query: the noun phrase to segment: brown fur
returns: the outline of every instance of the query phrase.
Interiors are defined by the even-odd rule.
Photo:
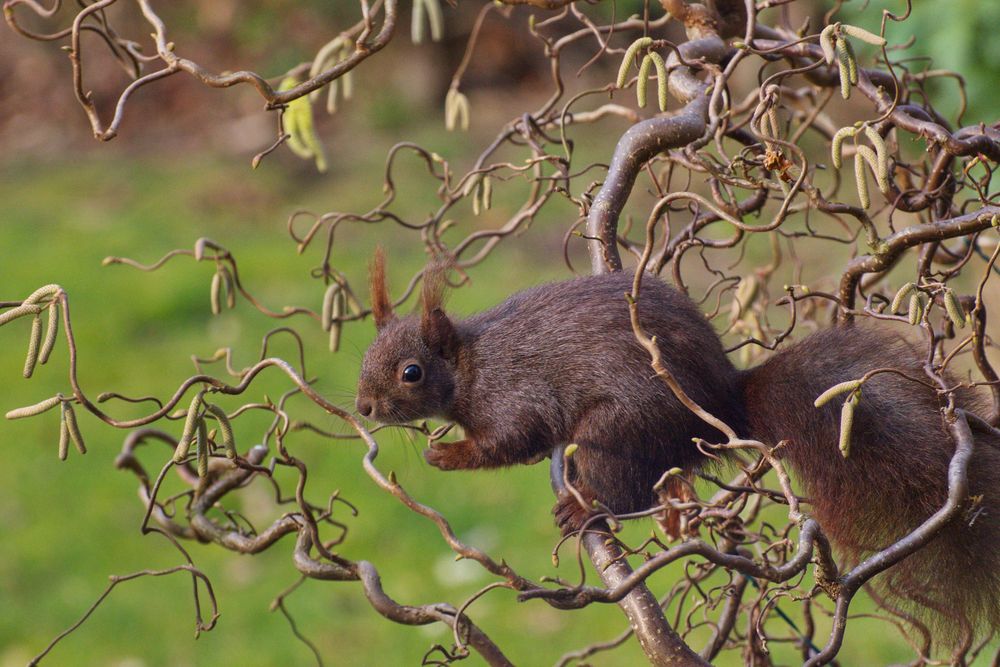
[[[440,284],[425,288],[421,314],[383,321],[375,341],[364,357],[358,391],[358,411],[379,421],[397,423],[425,417],[445,418],[462,426],[467,438],[456,443],[433,445],[425,454],[431,464],[444,470],[500,467],[541,460],[558,444],[577,443],[570,470],[575,486],[589,499],[596,499],[618,513],[648,509],[657,502],[653,487],[665,470],[676,466],[692,472],[707,462],[691,439],[719,442],[723,436],[693,415],[651,371],[649,354],[634,339],[624,294],[631,289],[631,276],[619,273],[544,285],[516,294],[497,307],[464,320],[451,320],[443,311]],[[639,297],[640,321],[647,334],[656,336],[666,365],[692,399],[743,435],[772,444],[788,439],[785,455],[810,496],[816,517],[844,554],[854,561],[896,540],[940,507],[946,498],[946,472],[954,446],[942,427],[937,396],[927,388],[892,375],[880,375],[865,385],[855,419],[850,457],[845,460],[838,451],[839,403],[834,401],[818,411],[811,402],[832,384],[860,377],[870,369],[892,365],[915,377],[923,377],[920,357],[903,341],[868,329],[833,329],[814,334],[748,372],[739,373],[729,362],[713,329],[690,299],[658,280],[648,278]],[[1000,444],[978,435],[969,479],[973,495],[982,494],[981,504],[920,552],[894,568],[885,580],[917,608],[947,610],[940,625],[1000,627]],[[579,525],[588,513],[568,496],[556,506],[557,521],[565,530]],[[402,371],[415,363],[423,370],[420,383],[403,382]],[[384,289],[384,276],[372,282]],[[372,301],[389,300],[376,293]]]
[[[850,456],[844,460],[837,448],[841,401],[835,400],[816,410],[814,399],[833,384],[862,377],[867,371],[891,366],[915,378],[926,379],[919,354],[904,339],[873,327],[826,329],[810,336],[743,375],[751,435],[769,443],[788,440],[784,455],[797,473],[813,505],[813,513],[847,558],[855,562],[907,534],[943,505],[947,497],[947,470],[955,445],[943,425],[940,410],[944,406],[934,390],[896,375],[879,374],[863,386],[852,429]],[[1000,628],[1000,440],[977,432],[974,453],[969,469],[970,497],[983,496],[929,544],[875,582],[909,600],[911,609],[937,626],[937,634],[954,641],[966,628]],[[958,403],[973,412],[977,408],[972,396],[962,396]]]

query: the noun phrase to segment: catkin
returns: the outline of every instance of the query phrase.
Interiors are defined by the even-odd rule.
[[[943,295],[943,299],[946,311],[950,319],[955,326],[959,328],[964,328],[967,321],[963,310],[957,298],[952,290],[946,288]]]
[[[858,81],[858,68],[856,55],[849,40],[844,40],[845,49],[847,54],[849,80],[852,85],[857,85]]]
[[[838,169],[842,167],[842,147],[843,143],[847,138],[856,136],[858,129],[852,126],[848,126],[840,129],[834,135],[831,144],[831,155],[833,166]]]
[[[851,431],[853,424],[855,409],[859,401],[859,394],[856,393],[843,403],[841,412],[840,433],[838,448],[841,454],[845,459],[849,457],[851,442]]]
[[[233,459],[237,459],[237,453],[232,425],[225,412],[222,408],[216,405],[206,404],[206,411],[210,413],[219,423],[223,447],[228,458]]]
[[[23,375],[26,379],[31,377],[39,357],[39,349],[41,344],[42,330],[41,316],[36,314],[32,322],[27,353],[23,370]]]
[[[875,175],[879,189],[884,194],[888,194],[890,187],[888,161],[888,156],[884,148],[881,153],[867,146],[858,146],[858,153],[862,155],[868,163]]]
[[[346,297],[342,290],[335,297],[332,305],[329,341],[329,350],[336,353],[339,349],[343,324],[341,319],[346,308]]]
[[[424,18],[426,11],[424,0],[414,0],[412,9],[411,20],[411,40],[414,44],[418,44],[422,43],[424,36]]]
[[[343,73],[341,78],[343,85],[343,96],[344,100],[351,100],[353,96],[354,85],[353,78],[353,70],[349,70]],[[350,52],[345,49],[349,56]]]
[[[32,405],[22,407],[10,410],[5,414],[5,418],[11,420],[23,418],[38,415],[54,407],[63,400],[62,394],[57,395]]]
[[[854,158],[856,185],[860,204],[863,209],[867,209],[871,206],[871,201],[868,189],[866,172],[864,166],[864,159],[861,154],[856,154]]]
[[[39,313],[44,307],[40,305],[26,302],[5,312],[0,315],[0,326],[20,317]]]
[[[236,294],[235,293],[235,282],[231,272],[226,266],[222,266],[220,269],[222,276],[225,299],[227,307],[231,309],[235,307]]]
[[[832,24],[825,27],[820,36],[820,44],[823,51],[825,60],[828,65],[832,65],[836,59],[835,42],[834,33],[839,24]]]
[[[455,101],[459,126],[463,131],[469,129],[470,115],[470,110],[467,96],[460,92],[456,91]]]
[[[634,41],[628,48],[621,63],[616,81],[616,87],[623,88],[626,82],[629,69],[636,55],[641,48],[645,48],[651,45],[653,41],[651,37],[643,37]]]
[[[221,272],[217,271],[213,274],[210,287],[210,301],[211,311],[213,315],[218,315],[221,311],[222,283],[222,277]]]
[[[664,60],[659,53],[653,51],[648,54],[647,58],[650,58],[656,70],[657,82],[657,97],[659,110],[664,113],[667,109],[668,95],[668,78]]]
[[[329,285],[324,294],[322,302],[321,315],[321,326],[324,331],[328,331],[330,328],[332,317],[333,303],[336,296],[339,292],[341,287],[339,283],[335,281]]]
[[[888,163],[888,150],[884,139],[873,126],[865,124],[864,129],[865,135],[875,148],[879,163]]]
[[[199,392],[194,396],[188,409],[182,434],[174,453],[173,459],[176,464],[182,462],[189,452],[192,437],[199,420],[198,414],[202,401],[202,394]]]
[[[903,302],[911,293],[916,287],[915,283],[911,282],[907,282],[898,290],[891,303],[890,309],[890,313],[895,314],[900,312]]]
[[[841,87],[841,92],[843,99],[847,100],[851,97],[850,57],[845,40],[841,37],[836,38],[836,47],[838,58],[839,72]]]
[[[86,454],[87,450],[80,430],[78,426],[74,409],[70,403],[64,401],[64,421],[70,437],[76,448],[81,455]]]
[[[443,34],[443,18],[439,2],[439,0],[422,0],[426,7],[429,25],[431,32],[431,37],[432,41],[437,42],[441,41]]]
[[[875,174],[879,190],[884,193],[888,191],[887,175],[887,171],[881,168],[876,152],[872,148],[862,145],[857,147],[857,155],[861,156]]]
[[[63,407],[60,416],[60,425],[58,447],[58,458],[64,462],[68,456],[69,432],[65,418],[65,408]]]
[[[850,380],[839,383],[831,387],[825,391],[818,397],[814,400],[814,406],[818,408],[829,402],[833,398],[844,393],[857,390],[862,384],[862,380]]]
[[[53,301],[49,306],[48,323],[45,337],[43,341],[39,355],[39,362],[43,364],[47,363],[55,344],[57,334],[59,319],[59,305],[57,301]]]
[[[911,325],[917,325],[923,316],[924,308],[922,301],[922,296],[919,292],[911,296],[910,299],[908,313],[908,320]]]
[[[841,24],[840,29],[843,33],[861,40],[867,43],[877,46],[885,46],[888,42],[883,38],[857,26],[845,24]]]
[[[200,420],[197,429],[196,444],[197,471],[199,478],[204,479],[208,475],[209,445],[209,441],[204,420]]]
[[[648,76],[653,62],[650,54],[647,54],[642,60],[640,65],[636,87],[637,102],[639,107],[644,108],[647,102],[647,98]]]

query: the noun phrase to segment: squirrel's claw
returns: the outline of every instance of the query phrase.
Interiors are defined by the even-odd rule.
[[[586,522],[590,518],[596,513],[593,509],[583,507],[574,495],[566,493],[561,495],[553,509],[553,513],[555,517],[555,523],[564,537],[580,530]]]

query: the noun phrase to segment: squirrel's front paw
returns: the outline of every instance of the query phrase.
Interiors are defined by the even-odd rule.
[[[425,459],[431,465],[441,470],[454,470],[474,468],[474,447],[468,439],[448,443],[434,442],[424,452]]]

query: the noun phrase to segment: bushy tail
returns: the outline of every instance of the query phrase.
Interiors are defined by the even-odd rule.
[[[834,384],[859,378],[873,369],[891,367],[915,379],[927,381],[918,352],[903,339],[868,327],[834,328],[816,333],[743,374],[752,437],[771,444],[788,439],[784,454],[812,503],[812,512],[841,553],[852,563],[894,542],[941,508],[947,498],[947,470],[956,446],[942,423],[941,400],[930,387],[892,373],[879,374],[864,384],[852,427],[849,457],[845,459],[838,450],[841,400],[835,399],[821,408],[814,408],[813,400]],[[874,580],[873,584],[892,606],[905,608],[931,627],[934,636],[952,644],[984,630],[1000,628],[1000,438],[975,431],[975,449],[969,468],[969,497],[962,511],[931,543]],[[983,414],[973,397],[963,397],[960,407]]]

